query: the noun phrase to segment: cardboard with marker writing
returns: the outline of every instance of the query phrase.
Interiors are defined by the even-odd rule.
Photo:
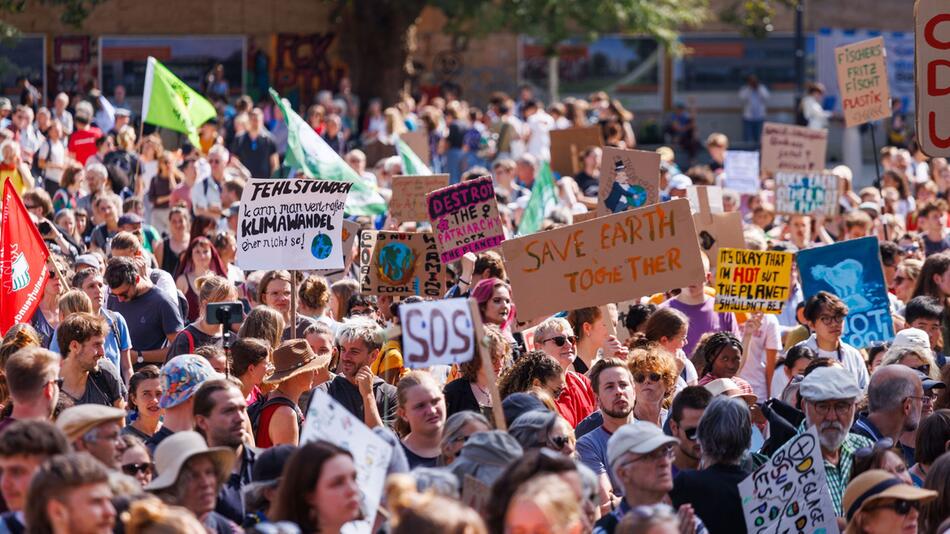
[[[447,264],[460,258],[467,253],[476,253],[497,247],[505,238],[502,221],[497,208],[492,178],[488,176],[462,182],[430,192],[423,200],[427,207],[427,217],[432,223],[440,253],[440,261]]]
[[[400,134],[400,139],[406,143],[410,148],[427,166],[431,165],[430,145],[429,145],[427,132],[422,131],[416,131],[412,132],[407,132]]]
[[[603,151],[600,180],[598,214],[605,215],[659,203],[659,175],[660,155],[654,152],[635,150],[625,150],[606,146]]]
[[[691,186],[687,191],[691,199],[695,198],[693,218],[700,247],[706,254],[709,260],[711,272],[715,272],[720,248],[745,248],[742,217],[740,212],[723,212],[722,205],[722,189],[717,186]]]
[[[847,127],[857,126],[869,122],[887,118],[892,115],[888,82],[886,55],[883,37],[874,38],[835,48],[835,59],[838,81],[845,121]]]
[[[581,307],[598,306],[702,282],[705,277],[694,224],[687,199],[676,199],[671,201],[597,218],[589,221],[505,241],[502,246],[519,316],[526,320]]]
[[[389,204],[389,215],[401,222],[419,221],[429,221],[426,204],[426,195],[433,191],[449,186],[449,174],[438,174],[425,176],[394,176],[392,180],[392,197]]]
[[[600,126],[589,126],[591,127],[570,128],[550,131],[551,149],[551,170],[563,176],[574,176],[584,169],[580,160],[582,152],[590,146],[604,146]]]
[[[727,248],[723,247],[719,251],[717,266],[715,270],[715,312],[761,312],[773,314],[780,314],[788,300],[791,282],[791,268],[794,258],[792,253],[777,251],[759,251]]]
[[[946,21],[947,13],[947,3],[943,0],[918,0],[915,5],[915,75],[916,97],[916,131],[922,151],[930,157],[950,157],[950,79],[947,75],[948,67],[950,63],[950,37],[947,33],[947,24],[940,24]]]
[[[343,242],[344,267],[341,269],[320,269],[313,271],[327,279],[330,284],[334,283],[346,277],[350,271],[354,260],[358,253],[355,249],[360,228],[359,223],[344,219],[343,226],[341,234]]]
[[[361,293],[375,295],[407,296],[414,295],[435,298],[441,298],[445,290],[445,270],[438,257],[438,251],[434,235],[429,232],[411,232],[371,231],[367,230],[360,233],[360,271]]]
[[[805,127],[787,124],[766,122],[763,126],[761,141],[761,172],[771,174],[781,170],[805,173],[820,172],[825,168],[828,130],[815,130]]]
[[[775,176],[775,203],[776,213],[783,214],[794,214],[835,216],[838,212],[840,183],[841,179],[830,173],[819,172],[806,174],[787,172],[778,172]]]

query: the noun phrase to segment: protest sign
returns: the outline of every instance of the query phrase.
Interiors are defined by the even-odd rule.
[[[469,300],[461,298],[439,300],[399,305],[400,322],[402,329],[402,353],[405,366],[411,368],[426,368],[436,365],[447,365],[463,363],[472,359],[476,349],[475,330]]]
[[[301,445],[313,441],[320,440],[329,442],[351,452],[356,469],[361,505],[362,519],[347,523],[340,531],[345,534],[371,534],[382,494],[392,453],[392,447],[343,406],[333,399],[324,390],[314,389],[300,436]]]
[[[583,222],[597,217],[598,213],[594,211],[588,211],[588,212],[572,214],[572,223],[578,223]]]
[[[690,186],[687,190],[687,195],[693,211],[693,219],[700,247],[706,254],[710,264],[711,272],[715,272],[718,259],[718,252],[721,247],[738,248],[745,248],[745,243],[741,212],[723,212],[722,189],[717,186]]]
[[[423,131],[415,131],[413,132],[404,132],[399,135],[399,138],[406,143],[415,154],[427,165],[431,165],[430,147],[427,133]]]
[[[759,151],[743,151],[727,150],[724,163],[725,181],[725,187],[736,191],[741,194],[757,194],[760,188],[759,169]]]
[[[834,216],[838,212],[839,192],[839,177],[829,173],[816,173],[804,174],[788,172],[778,172],[775,177],[775,200],[776,212],[782,214],[793,214]]]
[[[824,170],[827,145],[827,129],[816,130],[794,125],[765,122],[763,128],[761,143],[761,172],[774,173],[780,170],[803,173],[819,172]]]
[[[585,127],[550,130],[551,154],[551,170],[563,176],[574,176],[584,168],[581,159],[582,152],[591,146],[604,146],[600,126]]]
[[[950,157],[950,78],[947,74],[947,68],[950,64],[950,37],[947,33],[946,24],[940,24],[946,21],[950,13],[946,2],[941,0],[918,0],[915,6],[915,52],[916,108],[916,131],[922,152],[931,157]]]
[[[641,207],[659,202],[659,174],[660,156],[655,152],[635,150],[624,150],[606,146],[603,151],[600,180],[598,213],[604,215]]]
[[[773,455],[771,459],[738,484],[747,532],[756,534],[793,532],[811,534],[828,534],[838,532],[835,509],[830,494],[817,429],[813,426],[806,432],[795,436]]]
[[[341,233],[345,199],[353,184],[347,182],[304,179],[250,179],[243,190],[239,214],[236,262],[244,270],[288,269],[295,270],[320,269],[336,269],[345,266]]]
[[[428,218],[432,222],[437,241],[442,263],[449,263],[469,252],[475,253],[499,246],[505,237],[503,227],[497,208],[492,180],[488,176],[463,182],[431,192],[425,198],[428,208]]]
[[[328,283],[334,283],[339,280],[345,278],[349,273],[357,253],[356,247],[357,239],[360,229],[359,223],[344,219],[341,235],[343,243],[343,250],[344,264],[342,269],[320,269],[313,271],[327,279]]]
[[[505,241],[502,246],[519,316],[527,320],[565,310],[611,303],[702,282],[704,271],[688,201],[683,198],[672,201],[602,217],[584,222]]]
[[[835,60],[837,68],[838,82],[846,126],[850,127],[890,117],[891,109],[883,36],[835,48]]]
[[[796,256],[805,299],[822,290],[828,291],[838,296],[849,308],[843,331],[842,340],[858,348],[862,348],[875,341],[887,341],[893,338],[894,330],[889,308],[889,300],[883,274],[877,237],[867,237],[799,251]]]
[[[444,291],[444,269],[439,261],[436,240],[433,234],[428,232],[413,233],[407,232],[375,231],[363,231],[360,235],[360,270],[361,290],[363,294],[400,296],[416,295],[435,298],[441,298]]]
[[[791,267],[794,260],[792,253],[773,251],[757,251],[727,248],[720,248],[716,270],[716,281],[715,312],[761,312],[775,314],[781,313],[789,295],[791,279]]]
[[[392,195],[389,205],[389,215],[401,222],[416,221],[429,221],[426,206],[426,194],[449,185],[449,174],[443,174],[425,176],[394,176],[392,182]]]

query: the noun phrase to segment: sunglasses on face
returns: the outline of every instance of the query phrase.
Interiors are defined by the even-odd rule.
[[[555,450],[560,451],[568,444],[569,440],[568,436],[553,436],[549,437],[550,446],[551,444]]]
[[[557,347],[563,347],[568,341],[572,345],[574,345],[577,339],[576,336],[565,336],[561,335],[550,338],[542,342],[542,344],[553,341]]]
[[[892,449],[894,446],[894,440],[888,436],[879,440],[872,445],[859,448],[854,453],[854,458],[865,458],[875,453]]]
[[[152,470],[152,464],[147,462],[143,463],[134,463],[126,464],[122,465],[122,470],[125,474],[130,476],[134,476],[139,473],[150,473]]]
[[[871,511],[879,509],[890,509],[894,511],[899,515],[906,516],[910,511],[912,509],[920,511],[920,501],[911,501],[899,499],[892,502],[876,505],[865,510]]]
[[[661,374],[655,373],[644,374],[646,373],[639,373],[634,376],[634,380],[638,383],[643,383],[649,378],[653,382],[660,382],[662,378]]]
[[[686,438],[690,441],[695,441],[697,432],[697,427],[693,427],[693,428],[684,429],[683,432]]]

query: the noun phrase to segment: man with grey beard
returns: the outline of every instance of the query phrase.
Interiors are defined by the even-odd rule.
[[[800,390],[805,419],[799,429],[801,434],[813,425],[817,427],[821,451],[824,461],[828,485],[837,516],[842,517],[842,501],[845,488],[849,481],[855,453],[859,448],[872,446],[872,441],[865,437],[848,432],[854,420],[856,403],[863,397],[864,393],[857,383],[854,374],[838,365],[816,368],[801,381]]]

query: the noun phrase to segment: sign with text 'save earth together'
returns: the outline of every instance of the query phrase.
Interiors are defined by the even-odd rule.
[[[716,271],[716,281],[715,312],[760,312],[776,314],[781,313],[789,295],[791,279],[791,267],[794,260],[792,253],[775,251],[758,251],[728,248],[720,248]]]
[[[343,213],[346,197],[353,184],[347,182],[304,179],[250,179],[243,190],[239,214],[236,262],[239,267],[249,270],[288,269],[297,270],[326,269],[338,269],[344,266],[342,231]]]
[[[689,203],[685,198],[601,217],[576,224],[505,241],[502,246],[519,316],[525,320],[550,314],[567,309],[603,305],[698,283],[704,279],[704,270]]]
[[[475,326],[469,299],[458,298],[404,304],[400,305],[399,309],[402,332],[402,355],[407,368],[426,368],[436,365],[447,365],[463,363],[472,359],[476,354]]]
[[[761,141],[761,172],[774,173],[781,170],[803,173],[821,172],[825,165],[828,133],[826,129],[816,130],[805,127],[787,124],[766,122],[763,126]]]
[[[474,253],[497,247],[505,238],[503,227],[496,203],[492,179],[486,176],[460,183],[430,192],[425,199],[440,253],[440,260],[446,264],[456,260],[468,252]]]
[[[825,173],[802,174],[787,172],[778,172],[775,177],[775,204],[777,213],[786,214],[819,215],[833,216],[838,212],[839,189],[839,178],[833,174]]]
[[[845,121],[847,127],[857,126],[869,122],[886,118],[891,116],[890,97],[887,74],[886,55],[883,36],[835,48],[835,62],[837,69],[838,81]]]
[[[426,195],[431,192],[447,186],[449,182],[449,174],[439,174],[424,176],[394,176],[392,180],[392,197],[389,204],[389,215],[401,222],[414,221],[428,221],[426,206]]]
[[[918,0],[915,5],[915,69],[916,91],[916,130],[922,152],[931,157],[950,157],[950,7],[945,0]]]
[[[415,295],[436,298],[441,298],[444,291],[444,268],[439,260],[435,236],[430,232],[363,231],[360,235],[360,274],[361,290],[362,294],[379,295],[404,296]]]

